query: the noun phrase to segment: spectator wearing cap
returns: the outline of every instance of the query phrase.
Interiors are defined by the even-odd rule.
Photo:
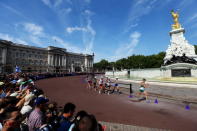
[[[65,103],[63,115],[61,116],[60,123],[60,128],[59,126],[58,131],[68,131],[71,125],[71,118],[73,117],[75,110],[76,106],[75,105],[71,103],[67,103],[66,105]]]
[[[45,97],[38,97],[35,101],[35,109],[31,112],[27,121],[28,127],[29,127],[29,131],[33,131],[38,129],[43,125],[44,119],[44,112],[46,105],[46,103],[50,100],[43,98]]]

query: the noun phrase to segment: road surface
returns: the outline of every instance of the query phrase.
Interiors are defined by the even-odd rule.
[[[72,102],[77,106],[77,111],[82,110],[86,110],[87,112],[95,115],[98,121],[101,121],[118,123],[148,127],[154,128],[175,130],[178,131],[197,131],[197,110],[193,109],[187,110],[181,105],[172,103],[164,102],[159,102],[157,105],[153,102],[149,103],[143,102],[132,102],[130,98],[124,94],[117,95],[119,94],[106,95],[108,94],[97,94],[99,93],[94,91],[86,88],[87,84],[85,81],[85,76],[69,76],[71,77],[53,78],[36,81],[36,85],[44,90],[45,94],[49,97],[50,101],[55,101],[61,106],[68,102]]]

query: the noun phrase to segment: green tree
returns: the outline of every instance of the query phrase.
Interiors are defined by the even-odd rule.
[[[165,56],[165,52],[160,52],[160,53],[147,56],[141,55],[134,55],[127,57],[129,58],[124,58],[120,59],[115,62],[108,62],[108,61],[104,59],[99,62],[94,64],[94,68],[100,71],[111,70],[113,70],[113,67],[118,70],[125,69],[136,69],[153,68],[159,68],[163,64],[163,60]],[[197,51],[197,46],[195,46],[195,47]]]
[[[94,64],[94,69],[101,71],[105,71],[106,69],[111,68],[108,66],[110,66],[109,62],[107,60],[103,59],[99,62]]]
[[[197,54],[197,45],[194,45],[195,49],[195,53]]]

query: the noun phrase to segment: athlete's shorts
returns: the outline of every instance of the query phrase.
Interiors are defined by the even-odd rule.
[[[92,84],[92,81],[90,80],[87,82],[90,84]]]
[[[144,87],[140,87],[139,91],[142,92],[146,91],[145,90],[145,88]]]

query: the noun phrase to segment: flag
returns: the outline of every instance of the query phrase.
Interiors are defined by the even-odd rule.
[[[16,66],[15,71],[16,72],[21,72],[21,71],[20,67]]]

